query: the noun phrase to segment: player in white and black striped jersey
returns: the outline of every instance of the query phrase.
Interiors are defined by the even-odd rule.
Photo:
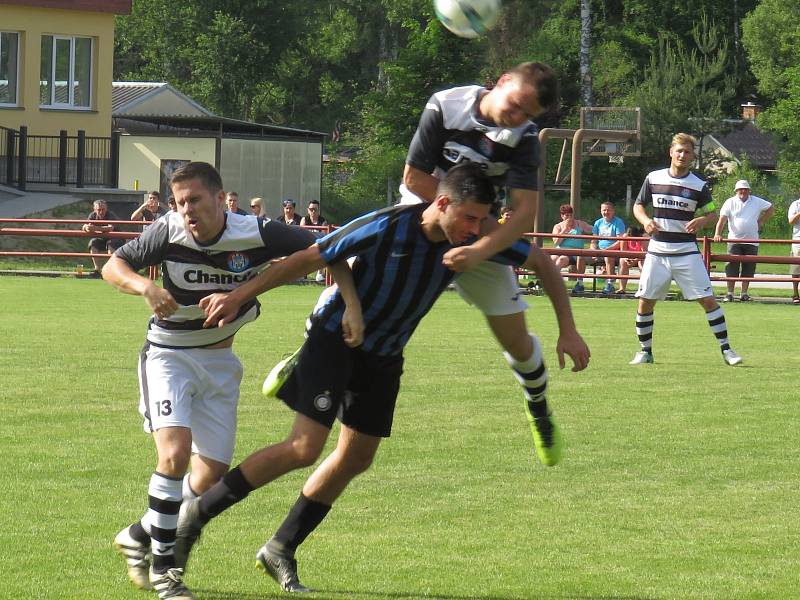
[[[208,294],[230,291],[257,275],[268,261],[308,247],[316,240],[310,232],[259,217],[225,212],[222,182],[216,168],[206,163],[192,162],[176,171],[170,183],[178,208],[156,221],[135,239],[116,251],[103,269],[103,278],[123,292],[142,296],[153,311],[139,365],[140,405],[145,431],[154,435],[159,460],[148,487],[149,507],[142,518],[117,534],[114,544],[127,560],[129,578],[140,588],[154,587],[161,598],[182,599],[194,597],[182,582],[182,569],[176,568],[173,549],[181,499],[203,493],[227,472],[233,455],[242,366],[231,347],[236,331],[259,316],[259,303],[255,299],[243,305],[234,319],[220,327],[204,328],[205,315],[197,303]],[[142,267],[162,265],[163,287],[137,273]],[[184,477],[191,462],[191,474]]]
[[[711,282],[697,246],[696,232],[705,226],[716,223],[717,215],[710,191],[705,181],[690,171],[695,158],[696,138],[684,133],[678,133],[673,137],[669,152],[671,163],[669,168],[653,171],[646,177],[633,208],[634,215],[651,237],[641,274],[637,296],[639,300],[636,322],[636,330],[641,349],[629,364],[645,364],[653,362],[652,343],[654,308],[657,300],[665,298],[673,278],[687,300],[697,300],[704,308],[709,326],[719,342],[724,361],[731,366],[742,363],[741,357],[730,347],[724,313],[714,297]],[[648,205],[653,206],[651,219],[645,210]]]

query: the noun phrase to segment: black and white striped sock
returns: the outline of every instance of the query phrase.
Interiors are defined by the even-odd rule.
[[[148,490],[149,502],[149,509],[142,521],[144,529],[148,531],[151,537],[151,547],[153,555],[152,567],[154,572],[161,573],[175,566],[174,549],[179,510],[182,500],[182,478],[173,478],[154,472],[151,477]]]

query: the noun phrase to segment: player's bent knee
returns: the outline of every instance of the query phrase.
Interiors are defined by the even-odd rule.
[[[314,439],[310,439],[306,437],[302,437],[289,440],[289,446],[291,450],[292,457],[297,467],[301,468],[313,465],[319,457],[324,446],[324,440],[320,442]]]

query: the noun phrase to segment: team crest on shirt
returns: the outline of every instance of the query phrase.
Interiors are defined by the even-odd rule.
[[[685,198],[691,198],[692,194],[692,190],[685,188],[681,190],[681,195]]]
[[[326,390],[326,391],[314,398],[313,402],[314,406],[318,411],[322,412],[326,412],[331,409],[333,403],[330,396],[330,392]]]
[[[251,263],[250,259],[247,255],[240,252],[233,252],[228,255],[227,263],[229,270],[236,272],[241,272],[247,269]]]

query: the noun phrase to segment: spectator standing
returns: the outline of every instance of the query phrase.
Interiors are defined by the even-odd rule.
[[[552,231],[553,235],[553,243],[556,248],[577,249],[584,249],[587,242],[583,239],[556,237],[565,234],[572,235],[593,234],[593,227],[584,221],[575,219],[573,206],[564,203],[559,209],[561,221],[555,224]],[[577,274],[582,275],[585,271],[585,257],[552,254],[551,258],[559,269],[570,266]],[[576,295],[584,292],[583,278],[577,276],[575,285],[571,294]]]
[[[624,257],[620,259],[619,274],[621,276],[628,275],[631,268],[637,268],[641,271],[644,262],[644,258],[632,258]],[[648,240],[621,240],[620,246],[620,250],[634,252],[643,252],[647,250]],[[643,230],[633,226],[626,228],[625,237],[641,237],[643,234]],[[627,293],[627,279],[620,278],[620,282],[616,290],[617,293],[623,294]]]
[[[247,212],[239,208],[239,197],[237,192],[227,192],[225,202],[226,200],[227,211],[233,213],[241,215],[248,215]]]
[[[166,214],[166,212],[160,204],[160,193],[157,191],[150,191],[146,197],[142,205],[135,210],[131,215],[130,219],[133,221],[139,220],[151,222]]]
[[[263,212],[262,203],[262,198],[259,197],[255,197],[250,200],[250,207],[253,215],[257,216],[261,216]]]
[[[615,208],[614,203],[610,201],[606,201],[601,204],[601,218],[597,219],[593,225],[592,231],[593,235],[609,238],[619,237],[624,234],[626,226],[623,220],[615,215]],[[613,277],[617,259],[613,257],[604,257],[605,271],[608,277],[606,281],[606,285],[602,291],[605,294],[610,294],[615,292],[614,281]],[[612,239],[603,239],[601,240],[593,240],[590,246],[594,249],[607,250],[620,250],[620,242]]]
[[[792,239],[800,242],[800,198],[792,202],[788,210],[788,221],[792,226]],[[800,283],[800,264],[794,264],[790,266],[790,272],[793,277],[793,296],[792,303],[796,305],[800,305],[800,294],[798,294],[798,283]],[[791,255],[794,257],[800,257],[800,243],[794,243],[791,248]]]
[[[500,217],[497,222],[504,225],[511,217],[513,213],[513,208],[509,205],[504,205],[500,212]]]
[[[740,180],[735,183],[734,195],[724,202],[715,228],[714,241],[718,242],[722,240],[722,231],[727,222],[729,240],[757,240],[764,222],[774,214],[774,207],[770,202],[750,193],[750,183],[746,180]],[[751,278],[755,275],[756,263],[731,261],[726,266],[726,277],[747,277]],[[758,254],[759,243],[734,241],[728,243],[728,253],[734,255],[754,256]],[[740,301],[744,302],[751,299],[748,293],[750,281],[742,281]],[[732,302],[736,281],[727,281],[727,293],[723,301]]]
[[[278,221],[290,225],[300,225],[302,219],[295,213],[296,205],[296,201],[290,199],[282,201],[283,210],[283,214],[276,219]]]
[[[86,232],[98,234],[103,237],[94,237],[89,240],[88,247],[91,254],[110,254],[125,244],[125,240],[117,238],[111,238],[102,235],[114,231],[114,225],[108,224],[103,225],[87,223],[82,226],[82,230]],[[93,211],[88,217],[88,221],[119,220],[117,216],[108,210],[106,201],[102,200],[96,200],[93,204]],[[94,271],[90,276],[96,278],[100,278],[101,260],[92,255],[92,261],[94,265]]]

